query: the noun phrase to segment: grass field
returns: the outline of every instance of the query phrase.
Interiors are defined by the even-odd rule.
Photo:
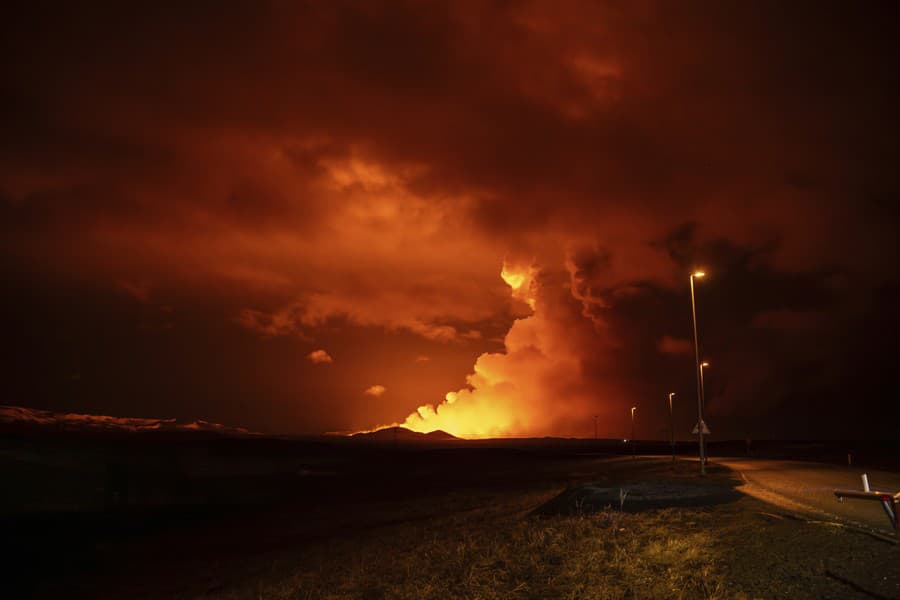
[[[466,502],[460,499],[430,506],[436,516],[400,522],[307,546],[301,551],[274,558],[266,570],[244,584],[216,593],[222,598],[812,598],[892,597],[890,590],[879,595],[879,569],[894,569],[900,554],[894,546],[827,524],[799,520],[750,497],[712,506],[660,509],[631,513],[613,508],[565,515],[537,516],[534,510],[556,497],[559,489],[522,494],[495,494]],[[662,461],[643,461],[634,474],[640,477],[672,476]],[[615,465],[627,471],[630,463]],[[714,477],[729,479],[727,472]]]
[[[714,465],[704,484],[725,492],[690,506],[652,507],[642,505],[634,489],[663,482],[697,486],[696,462],[680,461],[674,468],[668,458],[613,456],[544,445],[531,448],[357,447],[259,442],[193,442],[181,450],[171,443],[122,446],[115,443],[39,446],[29,439],[26,454],[9,442],[2,457],[10,492],[5,497],[4,541],[7,597],[222,598],[898,598],[897,581],[883,576],[898,573],[900,547],[835,525],[802,518],[740,492],[742,481],[724,467]],[[623,502],[585,502],[586,483],[632,491]],[[132,488],[128,505],[101,506],[110,498],[103,485]],[[41,510],[28,509],[37,493]],[[119,466],[109,476],[111,455]],[[47,478],[51,464],[58,476]]]
[[[710,534],[698,528],[696,516],[676,511],[659,511],[647,516],[622,513],[548,518],[528,517],[528,512],[545,497],[530,494],[509,503],[414,524],[384,528],[356,538],[324,543],[299,556],[274,562],[272,571],[245,588],[226,593],[222,597],[321,598],[442,598],[719,597],[724,582],[708,549]]]

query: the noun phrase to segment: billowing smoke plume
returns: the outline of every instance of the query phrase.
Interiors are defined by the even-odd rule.
[[[520,303],[526,315],[516,320],[505,337],[505,353],[483,353],[476,361],[473,372],[467,378],[468,387],[446,394],[445,400],[437,405],[425,404],[408,416],[401,426],[420,432],[442,430],[464,437],[528,436],[545,435],[551,431],[557,434],[585,435],[589,431],[594,413],[602,413],[603,399],[598,395],[596,382],[588,386],[583,371],[584,353],[590,346],[602,343],[589,319],[582,315],[582,304],[573,297],[565,274],[540,269],[534,266],[504,264],[500,277],[511,287],[513,301]]]

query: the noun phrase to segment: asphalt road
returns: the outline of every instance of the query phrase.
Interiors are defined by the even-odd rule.
[[[812,515],[874,530],[884,535],[893,537],[894,533],[880,502],[865,500],[845,499],[841,504],[834,495],[834,489],[851,489],[862,490],[861,473],[868,473],[871,490],[900,492],[900,473],[866,469],[855,466],[843,466],[810,462],[744,458],[712,458],[711,462],[722,464],[738,472],[747,483],[741,491],[748,494],[799,512],[811,513]]]

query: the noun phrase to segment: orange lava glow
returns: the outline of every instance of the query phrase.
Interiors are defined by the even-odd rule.
[[[468,375],[466,388],[447,393],[443,402],[436,405],[424,404],[403,421],[388,426],[401,426],[420,433],[442,430],[461,438],[477,438],[538,435],[545,432],[559,410],[572,410],[572,406],[547,407],[547,400],[556,386],[575,386],[581,377],[579,359],[552,330],[541,306],[535,267],[504,264],[500,276],[510,286],[512,298],[525,302],[534,309],[533,313],[514,322],[504,341],[505,353],[483,353],[475,363],[473,373]]]

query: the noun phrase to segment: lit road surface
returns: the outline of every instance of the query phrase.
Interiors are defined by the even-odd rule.
[[[862,490],[861,474],[867,472],[871,490],[900,492],[900,474],[854,466],[842,466],[809,462],[744,458],[711,458],[710,462],[724,465],[736,471],[748,484],[742,489],[745,493],[799,512],[811,513],[818,518],[835,518],[848,524],[866,527],[888,536],[894,536],[893,530],[880,502],[865,500],[845,499],[841,504],[834,495],[834,489],[849,489]]]

